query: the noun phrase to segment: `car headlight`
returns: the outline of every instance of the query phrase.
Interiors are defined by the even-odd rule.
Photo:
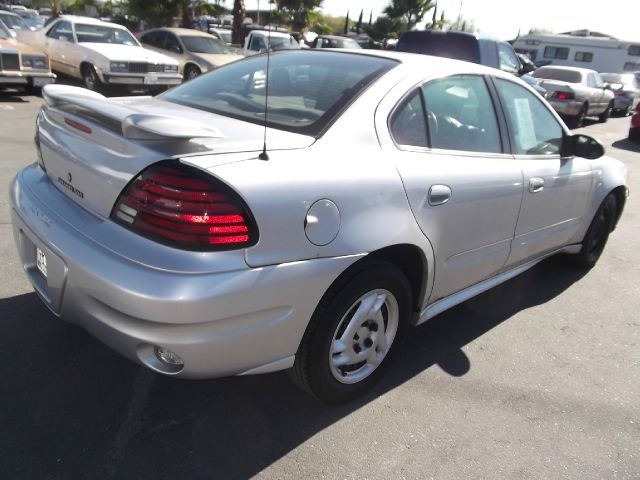
[[[22,67],[26,68],[43,69],[48,69],[48,64],[46,56],[30,55],[22,55]]]
[[[164,68],[164,72],[171,73],[177,73],[178,71],[178,65],[165,65]]]
[[[110,62],[110,71],[115,72],[128,72],[129,70],[129,66],[127,62]]]

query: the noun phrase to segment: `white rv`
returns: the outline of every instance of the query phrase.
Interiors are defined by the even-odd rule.
[[[548,64],[586,68],[602,72],[620,73],[625,72],[640,71],[640,41],[623,41],[602,33],[585,30],[580,30],[558,34],[530,34],[519,37],[513,43],[513,47],[517,52],[526,54],[537,64]]]

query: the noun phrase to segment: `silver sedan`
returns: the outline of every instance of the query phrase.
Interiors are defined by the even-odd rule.
[[[408,329],[522,272],[557,252],[582,269],[594,266],[622,212],[627,195],[625,166],[604,154],[602,146],[589,136],[572,135],[556,114],[529,86],[511,75],[466,62],[401,53],[318,50],[260,55],[226,65],[155,98],[110,98],[75,87],[54,85],[44,88],[45,104],[37,117],[37,162],[18,173],[11,187],[12,217],[16,243],[27,275],[43,302],[59,317],[78,324],[123,355],[162,374],[191,379],[263,373],[287,369],[302,388],[326,402],[344,402],[360,395],[381,377]]]

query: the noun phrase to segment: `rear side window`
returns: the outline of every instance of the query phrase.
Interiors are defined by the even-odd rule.
[[[371,56],[341,53],[329,50],[295,51],[272,54],[270,58],[267,126],[313,136],[320,136],[325,127],[332,122],[362,91],[383,74],[399,64],[394,60]],[[265,121],[266,80],[267,55],[259,55],[223,66],[206,75],[176,87],[160,97],[164,100],[262,125]]]
[[[445,78],[427,83],[422,87],[429,121],[429,128],[432,148],[471,151],[489,153],[502,153],[502,147],[495,110],[484,77],[472,75],[462,75]]]
[[[514,154],[525,155],[550,155],[559,154],[563,136],[563,130],[560,124],[544,105],[541,100],[524,88],[509,81],[501,79],[496,79],[496,86],[506,108],[506,112],[512,132],[512,149]]]
[[[389,127],[392,137],[397,144],[411,146],[428,147],[427,127],[425,120],[425,112],[420,90],[418,88],[404,100],[392,114]]]

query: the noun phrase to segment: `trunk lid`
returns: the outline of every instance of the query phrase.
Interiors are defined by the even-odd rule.
[[[215,165],[258,158],[263,144],[264,127],[148,97],[106,98],[99,94],[81,88],[50,84],[42,91],[46,101],[38,116],[36,140],[39,145],[41,160],[51,181],[62,192],[79,205],[104,218],[108,217],[118,197],[124,188],[140,171],[161,160],[211,154],[217,155]],[[267,134],[270,150],[306,148],[316,140],[312,137],[268,128]]]

